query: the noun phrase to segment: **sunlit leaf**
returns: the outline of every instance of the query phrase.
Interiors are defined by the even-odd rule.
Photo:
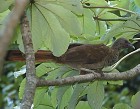
[[[59,21],[62,26],[69,34],[74,35],[80,35],[82,33],[82,29],[79,20],[78,22],[78,18],[70,11],[66,9],[61,6],[53,4],[49,4],[45,5],[42,5],[42,7],[43,7],[47,10],[48,10],[54,14],[55,16]]]
[[[58,1],[54,0],[36,0],[37,3],[40,3],[45,5],[46,4],[55,4],[60,5],[69,10],[78,15],[82,15],[83,13],[83,8],[80,0],[75,0],[77,1],[73,0],[56,0]]]

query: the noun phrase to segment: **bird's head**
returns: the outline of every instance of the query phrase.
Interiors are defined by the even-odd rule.
[[[135,49],[135,48],[127,39],[123,38],[120,38],[118,39],[113,43],[112,48],[118,50],[124,49],[127,48],[131,48]]]

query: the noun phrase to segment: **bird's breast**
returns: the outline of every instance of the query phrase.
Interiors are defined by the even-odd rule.
[[[118,61],[119,53],[117,52],[111,52],[113,53],[109,53],[111,54],[107,56],[104,61],[105,62],[105,66],[110,66],[117,62]]]

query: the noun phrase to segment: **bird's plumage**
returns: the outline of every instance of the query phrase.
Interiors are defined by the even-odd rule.
[[[44,51],[40,50],[36,53],[35,54],[36,61],[40,62],[53,61],[57,63],[66,64],[72,67],[73,68],[78,69],[83,68],[92,69],[96,70],[101,69],[104,67],[109,66],[115,63],[118,59],[120,51],[125,48],[133,47],[131,43],[127,40],[124,38],[120,38],[116,40],[111,47],[109,47],[103,44],[99,44],[95,45],[91,44],[82,44],[78,43],[70,44],[67,51],[61,56],[59,57],[52,56],[54,55],[49,51]],[[23,55],[20,51],[16,50],[12,51],[9,51],[7,56],[6,59],[12,61],[25,61],[25,58],[21,56]]]

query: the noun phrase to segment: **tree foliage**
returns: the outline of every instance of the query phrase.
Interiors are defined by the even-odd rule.
[[[134,36],[140,32],[140,17],[138,13],[140,12],[140,5],[139,0],[35,0],[27,6],[26,12],[30,25],[32,36],[34,50],[36,51],[40,49],[49,50],[56,56],[60,56],[65,53],[67,49],[69,44],[74,42],[95,44],[102,43],[107,44],[109,47],[112,43],[114,38],[124,37],[127,39],[132,40]],[[117,109],[130,109],[135,108],[137,102],[140,95],[138,91],[131,99],[132,94],[127,96],[130,90],[127,90],[122,96],[125,100],[118,101],[123,98],[119,97],[119,95],[115,87],[119,87],[124,83],[121,81],[115,81],[111,82],[105,81],[94,81],[96,82],[85,83],[68,86],[51,86],[41,87],[37,88],[35,93],[34,100],[34,109],[62,109],[66,108],[71,109],[106,109],[110,108]],[[37,63],[36,74],[38,77],[42,77],[48,80],[54,80],[59,78],[63,78],[78,75],[78,71],[73,70],[66,66],[60,65],[50,62],[46,63]],[[2,79],[3,85],[1,85],[2,89],[4,87],[3,91],[9,89],[5,89],[6,87],[10,89],[10,93],[14,95],[19,92],[19,99],[22,99],[26,80],[23,76],[19,76],[16,80],[14,84],[6,83],[3,78],[10,77],[10,72],[7,76],[3,76]],[[13,6],[14,0],[0,0],[0,29],[2,30],[4,27],[4,22],[6,22],[8,15]],[[20,23],[16,28],[13,39],[11,43],[10,48],[19,48],[23,52],[24,52],[21,34]],[[15,66],[11,69],[16,71],[14,73],[16,76],[19,69],[23,73],[21,67],[25,63],[7,63],[7,65]],[[19,91],[11,90],[13,88],[18,86],[18,81],[21,81]],[[109,97],[114,97],[114,102],[109,101]],[[120,65],[119,68],[129,70],[126,68],[120,68],[124,65]],[[5,95],[5,99],[12,97],[8,97],[9,91],[6,97]],[[108,95],[113,92],[107,90],[114,91],[112,95]],[[122,91],[126,90],[124,87]],[[20,102],[18,101],[16,105]],[[14,100],[10,100],[9,102]]]

